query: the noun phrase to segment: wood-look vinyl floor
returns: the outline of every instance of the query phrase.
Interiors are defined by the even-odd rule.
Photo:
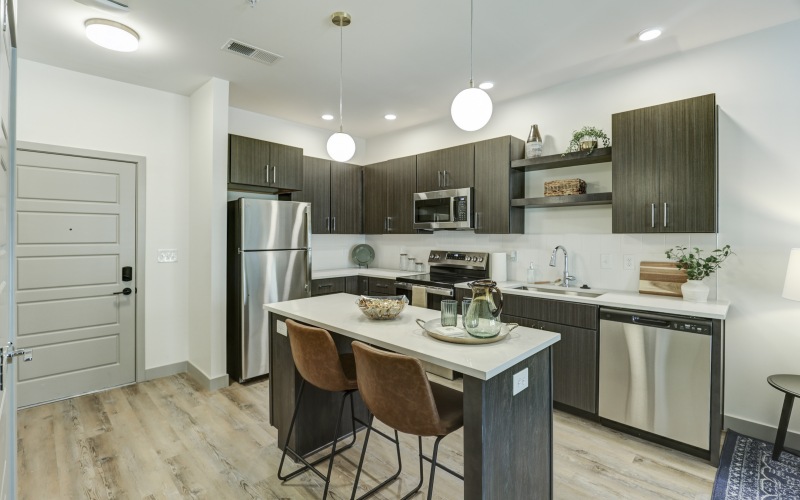
[[[24,499],[139,498],[143,499],[180,498],[217,499],[320,499],[324,485],[313,473],[305,473],[283,485],[275,476],[281,454],[276,445],[276,430],[268,424],[267,381],[236,385],[214,392],[203,391],[186,374],[182,374],[22,410],[18,417],[18,497]],[[585,498],[641,499],[652,498],[709,498],[716,469],[700,460],[603,427],[561,412],[554,412],[554,497],[560,499]],[[372,435],[362,485],[366,488],[392,473],[396,454],[391,443]],[[348,498],[363,441],[364,432],[360,432],[355,446],[336,458],[330,498]],[[415,437],[402,436],[403,473],[397,482],[374,497],[394,500],[414,486],[418,478]],[[440,499],[455,499],[463,497],[463,483],[440,470],[435,477],[434,496]],[[442,441],[441,461],[461,471],[462,439],[459,432]],[[432,440],[424,444],[429,454]]]

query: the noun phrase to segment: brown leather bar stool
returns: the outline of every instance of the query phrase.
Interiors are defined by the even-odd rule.
[[[308,470],[312,471],[325,482],[325,486],[322,499],[326,498],[329,489],[334,457],[337,454],[353,446],[356,438],[356,421],[368,427],[368,424],[355,417],[352,395],[358,388],[354,358],[353,354],[349,353],[340,354],[329,332],[323,329],[304,325],[287,318],[286,324],[293,359],[296,367],[302,378],[295,407],[287,435],[278,471],[278,478],[284,482]],[[306,382],[322,390],[342,393],[340,408],[332,441],[332,447],[330,453],[309,463],[306,456],[302,456],[289,447],[289,443],[294,427]],[[352,440],[346,445],[337,450],[338,440],[344,406],[349,397],[350,401]],[[303,464],[303,467],[285,475],[281,473],[286,454],[289,453]],[[325,476],[314,466],[330,458]],[[395,440],[385,434],[379,433],[396,444],[398,460],[400,456],[399,439],[395,432]]]
[[[419,491],[423,482],[423,460],[429,461],[431,465],[427,498],[431,500],[436,466],[463,480],[463,475],[437,463],[438,446],[443,438],[463,426],[463,395],[458,391],[429,381],[420,361],[411,357],[377,349],[355,340],[352,345],[359,377],[358,382],[360,393],[371,413],[367,432],[355,479],[351,500],[355,498],[374,417],[398,431],[418,436],[420,467],[420,480],[416,487],[402,498],[407,499]],[[425,456],[422,449],[422,436],[436,436],[431,459]],[[360,499],[371,495],[387,481],[364,494]]]
[[[770,385],[785,394],[782,410],[776,436],[775,443],[773,447],[772,459],[777,461],[784,450],[784,444],[791,415],[793,403],[795,398],[800,396],[800,375],[782,374],[768,376],[767,380]]]

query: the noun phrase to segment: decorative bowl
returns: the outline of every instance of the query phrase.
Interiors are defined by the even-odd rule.
[[[408,299],[403,295],[395,296],[360,296],[355,302],[364,315],[373,320],[387,320],[396,318],[408,303]]]

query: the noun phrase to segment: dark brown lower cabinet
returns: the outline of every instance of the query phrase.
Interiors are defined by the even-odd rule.
[[[383,295],[388,296],[396,294],[395,283],[393,279],[369,277],[368,280],[368,291],[369,295]]]
[[[315,279],[311,280],[311,296],[317,296],[345,292],[346,278],[344,277],[335,277],[337,278]]]
[[[552,347],[553,399],[555,407],[584,416],[597,415],[598,380],[598,342],[599,312],[598,307],[593,305],[512,294],[504,294],[504,308],[500,318],[507,323],[517,323],[522,326],[561,333],[561,340]],[[472,291],[458,288],[456,292],[456,299],[460,302],[462,298],[472,296]]]
[[[368,278],[363,276],[359,276],[349,276],[345,278],[345,293],[356,295],[366,295],[368,292]]]

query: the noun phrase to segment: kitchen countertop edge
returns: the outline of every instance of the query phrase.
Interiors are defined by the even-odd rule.
[[[380,278],[393,279],[402,276],[407,276],[419,274],[421,272],[381,268],[336,268],[338,269],[316,270],[312,270],[312,279],[324,279],[354,276],[362,276]]]
[[[710,301],[706,303],[688,302],[679,297],[671,297],[643,294],[637,292],[615,291],[610,290],[597,297],[583,297],[563,295],[554,293],[520,290],[515,290],[514,287],[528,285],[526,282],[498,282],[498,286],[503,293],[555,300],[573,302],[632,310],[644,310],[652,312],[725,320],[730,307],[730,301],[724,300]],[[455,288],[468,289],[467,283],[459,283]]]

